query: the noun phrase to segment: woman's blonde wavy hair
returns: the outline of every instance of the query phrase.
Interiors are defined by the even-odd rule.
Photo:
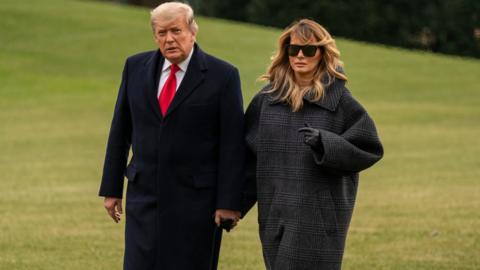
[[[271,85],[271,89],[265,92],[273,93],[275,101],[285,102],[291,106],[293,112],[299,111],[303,105],[303,97],[308,94],[311,95],[312,101],[319,101],[324,95],[326,87],[333,82],[335,78],[347,81],[347,77],[338,70],[344,65],[339,59],[340,53],[336,46],[335,41],[324,27],[314,21],[307,19],[303,19],[299,21],[292,23],[281,35],[278,41],[278,45],[277,50],[271,58],[272,61],[265,74],[258,78],[262,81],[269,81]],[[295,36],[306,44],[315,45],[320,47],[321,59],[313,78],[312,87],[304,88],[300,87],[295,81],[294,72],[289,63],[289,57],[287,53],[287,45],[290,44],[291,36]],[[317,43],[310,43],[309,41],[313,36]]]

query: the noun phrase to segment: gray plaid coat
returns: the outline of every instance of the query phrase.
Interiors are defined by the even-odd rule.
[[[292,112],[289,106],[274,101],[271,95],[263,92],[268,86],[255,96],[246,112],[246,140],[249,150],[247,170],[248,180],[245,196],[245,206],[244,215],[258,200],[258,218],[263,252],[266,268],[272,270],[314,270],[341,269],[341,265],[347,232],[354,206],[359,178],[359,172],[371,166],[383,156],[383,150],[374,123],[365,110],[352,96],[345,86],[343,80],[336,80],[326,90],[324,98],[318,102],[311,102],[306,98],[302,109],[298,112]],[[304,136],[297,131],[306,124],[320,130],[320,145],[314,149],[304,143]]]

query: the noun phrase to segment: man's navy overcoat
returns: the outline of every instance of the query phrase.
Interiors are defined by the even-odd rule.
[[[243,136],[244,122],[242,98],[238,70],[231,65],[205,53],[196,45],[185,75],[165,116],[161,115],[157,99],[158,82],[164,59],[159,50],[142,53],[129,57],[126,62],[115,108],[108,143],[100,192],[100,196],[122,198],[124,174],[128,180],[126,199],[126,220],[124,270],[149,270],[153,269],[170,270],[199,270],[216,269],[221,233],[214,224],[213,216],[216,209],[240,210],[241,194],[243,183],[244,147]],[[130,149],[133,157],[127,162]]]

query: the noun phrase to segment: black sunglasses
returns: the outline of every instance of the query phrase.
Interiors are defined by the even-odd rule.
[[[288,44],[287,47],[287,51],[289,56],[297,56],[300,50],[301,50],[304,56],[307,57],[313,57],[316,53],[318,47],[319,49],[319,46],[311,45],[300,45]]]

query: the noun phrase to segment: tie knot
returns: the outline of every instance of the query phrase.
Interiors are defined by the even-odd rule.
[[[176,72],[180,70],[179,66],[175,64],[172,64],[170,68],[171,70],[171,74],[175,74]]]

